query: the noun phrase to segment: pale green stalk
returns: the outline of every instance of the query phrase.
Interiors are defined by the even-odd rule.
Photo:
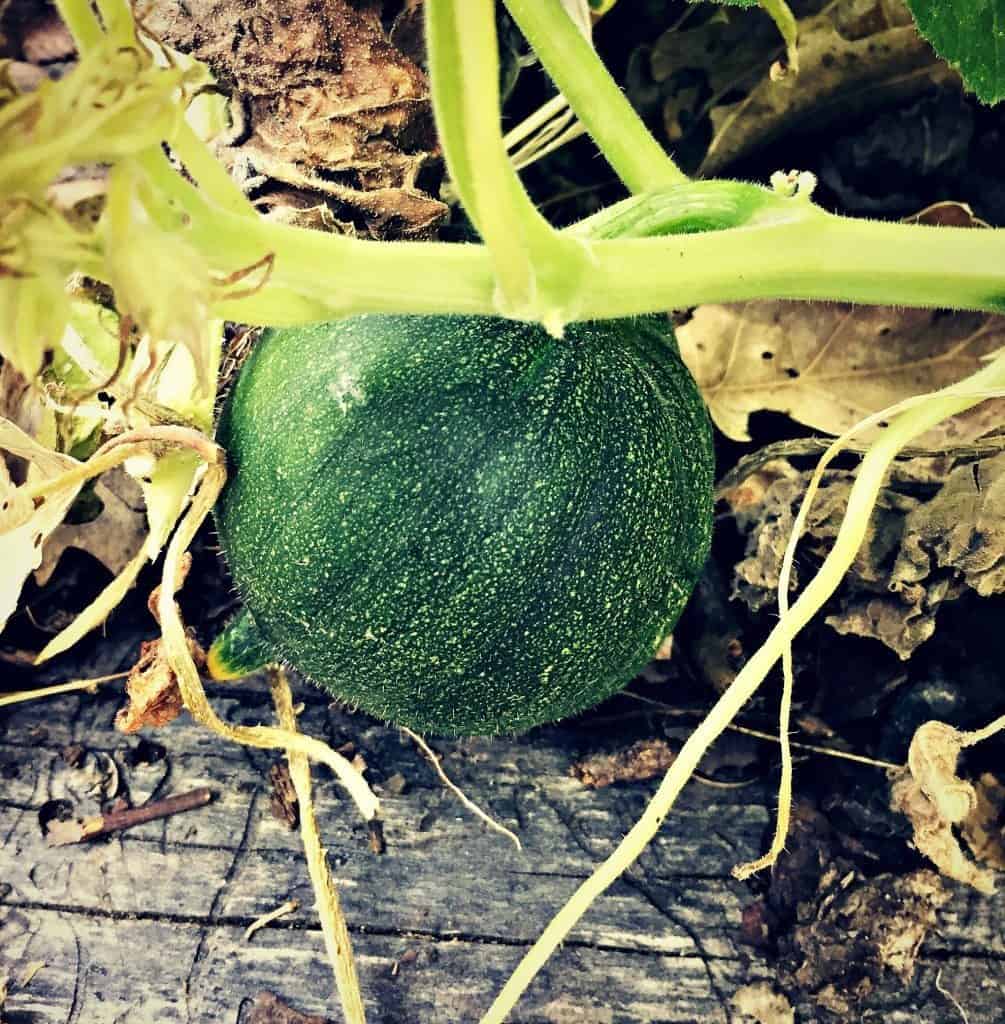
[[[100,43],[104,34],[91,6],[89,0],[56,0],[56,6],[63,21],[71,33],[81,55],[85,54]]]
[[[541,215],[527,195],[509,159],[501,132],[498,57],[493,0],[426,0],[427,42],[436,122],[452,183],[474,224],[487,245],[499,291],[494,304],[503,313],[522,318],[539,319],[557,333],[575,313],[569,302],[575,299],[586,256],[580,243],[555,231]]]
[[[646,127],[615,81],[607,71],[589,42],[578,29],[558,0],[504,0],[507,8],[558,88],[621,179],[631,192],[641,192],[687,180]]]

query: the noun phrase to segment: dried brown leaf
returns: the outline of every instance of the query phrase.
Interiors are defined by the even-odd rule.
[[[86,551],[107,567],[113,575],[118,575],[141,549],[147,535],[147,521],[141,489],[122,469],[114,469],[95,483],[93,494],[101,501],[102,508],[97,517],[86,523],[64,523],[51,534],[43,549],[41,563],[35,573],[36,581],[42,586],[50,579],[64,551],[70,548]]]
[[[258,994],[247,1019],[247,1024],[328,1024],[327,1020],[321,1016],[303,1014],[293,1009],[271,992],[263,991]]]
[[[690,321],[677,332],[683,358],[700,385],[717,426],[732,439],[749,440],[748,420],[751,413],[762,410],[779,411],[817,430],[836,436],[866,417],[903,399],[951,384],[979,370],[988,356],[1005,346],[1005,316],[831,304],[770,302],[699,307]],[[990,400],[919,438],[920,445],[969,442],[1001,425],[1005,403]]]
[[[370,237],[428,237],[447,214],[447,207],[425,190],[436,185],[442,163],[432,119],[428,82],[420,67],[389,40],[381,20],[381,0],[289,0],[281,4],[238,5],[232,0],[176,0],[154,6],[147,21],[150,27],[172,45],[203,60],[231,93],[236,121],[234,138],[220,153],[244,188],[261,198],[275,217],[300,223],[307,209],[325,204],[331,213],[321,223],[349,222]],[[293,190],[292,211],[282,211]]]
[[[938,608],[971,589],[985,597],[1005,591],[1005,454],[976,462],[919,458],[897,465],[892,481],[881,490],[862,545],[825,621],[840,633],[876,638],[905,660],[935,632]],[[746,555],[734,567],[733,595],[755,612],[775,605],[781,562],[810,474],[797,471],[787,462],[775,459],[725,494],[739,529],[747,535]],[[800,548],[800,556],[810,555],[814,563],[826,556],[843,518],[853,475],[846,471],[828,472],[810,515]],[[799,585],[799,562],[793,572],[793,591]]]
[[[965,855],[952,828],[979,813],[977,793],[973,786],[956,775],[957,762],[964,740],[962,734],[945,723],[930,721],[918,728],[910,746],[907,770],[893,781],[891,792],[891,807],[909,818],[914,829],[913,841],[916,848],[937,866],[943,874],[986,893],[993,892],[995,885],[993,872],[979,867]]]
[[[772,60],[784,52],[773,26],[756,12],[728,10],[690,30],[668,32],[656,42],[652,52],[651,72],[666,98],[663,115],[670,141],[684,140],[711,124],[712,138],[698,173],[715,176],[730,164],[809,124],[817,132],[833,121],[896,102],[906,101],[938,84],[960,89],[958,75],[941,62],[915,30],[909,13],[901,0],[851,0],[826,4],[821,12],[799,21],[800,74],[776,82],[770,78]]]
[[[610,754],[595,755],[570,766],[570,774],[589,788],[602,788],[618,782],[644,781],[665,774],[677,755],[663,739],[650,739],[636,742],[626,750]]]
[[[131,671],[126,683],[126,689],[129,703],[116,714],[115,727],[123,733],[133,733],[145,727],[160,727],[179,717],[184,705],[176,677],[164,652],[161,639],[143,642],[139,659]],[[193,637],[189,636],[188,641],[190,651],[198,668],[205,666],[205,653]]]
[[[990,773],[984,773],[975,785],[976,804],[971,814],[961,823],[960,832],[976,860],[998,870],[1005,870],[1005,785]]]

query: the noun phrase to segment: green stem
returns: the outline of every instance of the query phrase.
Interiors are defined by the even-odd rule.
[[[493,0],[430,0],[426,3],[429,61],[436,123],[453,184],[472,220],[488,247],[499,288],[498,308],[511,315],[545,320],[557,331],[569,316],[568,301],[578,291],[578,274],[586,260],[578,242],[551,229],[528,197],[508,157],[501,130],[498,59]]]
[[[850,220],[808,208],[789,221],[667,237],[597,241],[590,246],[594,262],[589,283],[579,301],[582,319],[622,317],[707,303],[774,298],[837,300],[869,304],[982,309],[1005,312],[1005,231],[944,228]],[[224,227],[221,217],[197,239],[217,265],[231,253],[231,268],[253,262],[270,250],[276,257],[274,281],[347,312],[380,311],[461,313],[493,313],[491,268],[483,247],[420,243],[393,245],[319,235],[241,218]]]
[[[169,141],[170,147],[199,187],[216,204],[229,212],[247,217],[257,215],[254,207],[204,141],[200,139],[188,121],[182,120],[175,134]]]
[[[88,0],[55,0],[61,18],[69,30],[80,54],[83,55],[92,50],[102,41],[104,33]]]
[[[639,192],[686,181],[687,177],[681,172],[648,130],[602,62],[588,40],[582,35],[558,0],[504,0],[507,8],[557,86],[621,179],[632,192]]]
[[[798,23],[786,0],[760,0],[760,7],[772,18],[781,35],[786,46],[787,70],[796,75],[799,69],[798,50]]]
[[[697,207],[715,208],[715,223],[723,223],[731,208],[743,227],[668,236],[589,241],[592,268],[579,299],[582,319],[616,318],[706,303],[775,298],[796,298],[1005,311],[1005,231],[921,226],[848,219],[827,214],[798,196],[787,198],[741,183],[693,182]],[[375,242],[311,231],[227,213],[209,204],[200,192],[171,171],[171,196],[189,218],[188,236],[218,272],[229,273],[273,255],[270,280],[249,298],[217,301],[213,314],[250,323],[290,324],[318,319],[324,309],[329,316],[371,312],[495,314],[493,266],[485,246],[466,244]],[[686,212],[684,192],[674,197],[674,208]],[[284,308],[287,297],[301,296],[298,307]]]

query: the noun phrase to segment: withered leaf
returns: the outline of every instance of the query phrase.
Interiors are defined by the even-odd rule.
[[[318,223],[348,222],[370,237],[428,237],[447,214],[447,207],[426,190],[438,187],[441,159],[432,119],[428,82],[420,67],[390,41],[381,20],[381,0],[288,0],[280,4],[236,4],[231,0],[177,0],[152,6],[146,22],[160,38],[205,62],[231,95],[236,118],[235,138],[219,153],[244,188],[279,218],[296,222],[306,216]],[[330,207],[327,219],[306,212],[320,204]],[[280,209],[291,198],[292,213]]]
[[[141,489],[123,470],[116,468],[95,482],[93,494],[101,503],[101,512],[89,522],[77,523],[63,523],[50,535],[43,549],[41,563],[35,573],[36,581],[42,586],[49,580],[65,550],[74,548],[88,552],[109,569],[113,575],[118,575],[141,549],[147,535],[147,521]]]
[[[247,1024],[328,1024],[327,1020],[321,1016],[303,1014],[293,1009],[271,992],[263,991],[257,995],[247,1019]]]
[[[944,602],[958,598],[968,587],[984,597],[1005,591],[1005,455],[997,455],[975,464],[944,459],[914,459],[898,465],[888,485],[881,490],[863,543],[825,621],[839,632],[878,639],[905,660],[935,632],[937,611]],[[737,526],[747,537],[746,555],[734,568],[733,595],[755,611],[774,606],[782,559],[810,474],[798,471],[784,460],[773,460],[727,494]],[[842,522],[853,477],[848,471],[828,471],[807,522],[793,574],[793,590],[801,583],[800,562],[818,562],[825,556]]]
[[[1005,346],[1005,317],[982,314],[854,306],[846,304],[771,302],[702,306],[677,333],[682,355],[701,388],[716,424],[730,438],[749,441],[748,420],[751,413],[762,410],[779,411],[815,429],[837,436],[869,415],[902,400],[957,382],[980,369],[987,356]],[[1005,403],[999,400],[985,403],[947,422],[917,440],[922,446],[968,442],[1001,425]]]
[[[908,817],[914,829],[913,843],[918,850],[936,865],[941,873],[985,893],[990,893],[995,889],[994,872],[980,867],[966,856],[954,831],[954,827],[982,815],[974,785],[956,776],[956,770],[963,737],[955,728],[937,721],[928,721],[918,728],[910,745],[908,767],[893,781],[891,789],[891,807]]]
[[[164,653],[161,639],[142,642],[140,657],[131,670],[126,683],[126,689],[129,703],[117,712],[115,723],[116,728],[123,733],[133,733],[145,727],[160,727],[176,719],[184,707],[176,677]],[[188,641],[190,652],[198,668],[205,666],[205,653],[193,637],[189,635]]]
[[[760,12],[725,10],[694,28],[667,32],[652,48],[652,74],[665,96],[664,121],[670,141],[695,142],[711,121],[711,139],[698,173],[714,176],[734,162],[807,125],[819,133],[832,121],[914,98],[937,84],[960,89],[959,76],[937,58],[915,29],[909,12],[900,0],[859,0],[825,5],[819,13],[799,20],[800,73],[775,82],[770,75],[772,61],[784,52],[775,28]]]
[[[972,812],[961,824],[960,832],[976,860],[1000,871],[1005,871],[1005,785],[990,773],[984,773],[974,785],[976,803]]]

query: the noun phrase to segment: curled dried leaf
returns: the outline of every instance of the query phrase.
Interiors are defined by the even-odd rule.
[[[908,817],[914,828],[914,846],[946,875],[986,893],[994,890],[994,872],[979,867],[965,855],[952,827],[967,820],[978,810],[977,794],[973,786],[956,775],[959,754],[966,744],[966,736],[945,723],[930,720],[917,730],[910,746],[907,769],[893,781],[891,806]]]
[[[134,733],[145,727],[159,727],[167,724],[178,717],[184,707],[176,676],[166,657],[160,639],[142,643],[140,656],[130,673],[126,683],[126,687],[129,703],[116,714],[115,727],[123,733]],[[205,664],[205,653],[193,637],[188,636],[189,649],[193,659],[200,668]]]
[[[651,739],[636,742],[626,750],[611,754],[596,755],[575,763],[570,769],[570,774],[589,788],[602,788],[617,782],[643,781],[663,775],[677,756],[664,739]]]

